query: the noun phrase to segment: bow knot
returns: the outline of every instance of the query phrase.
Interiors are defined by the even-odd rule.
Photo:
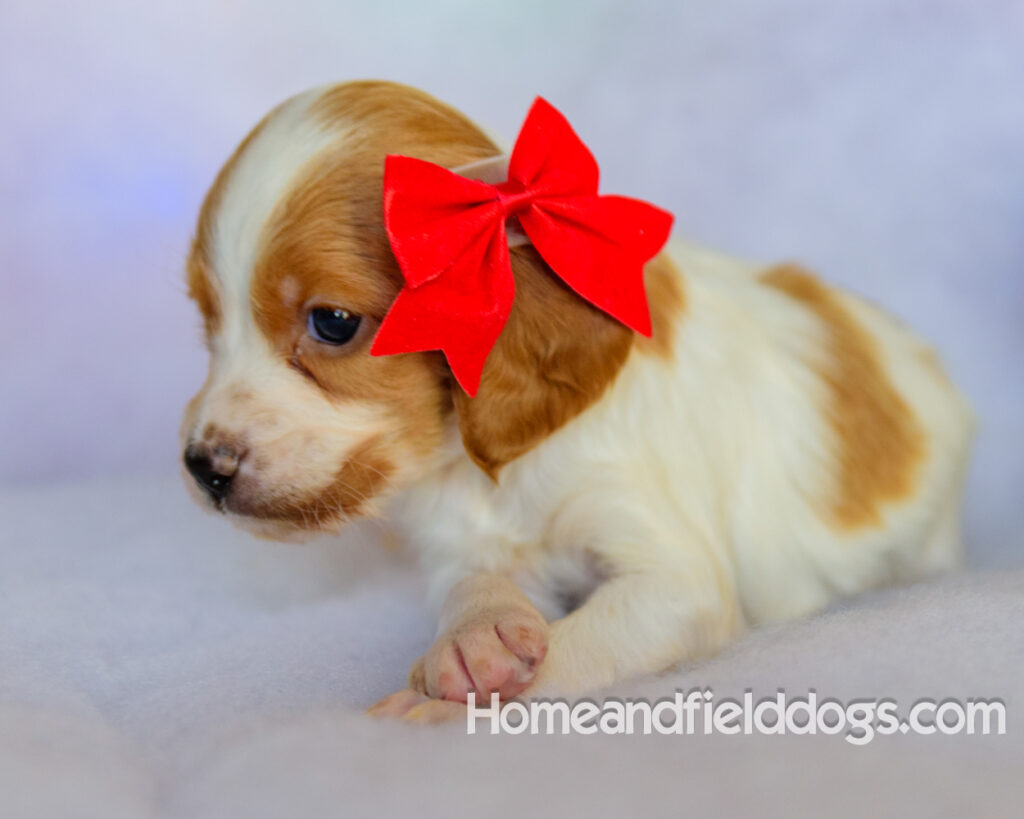
[[[443,350],[456,379],[469,395],[475,395],[485,362],[510,314],[515,291],[505,221],[513,217],[552,271],[585,300],[637,332],[650,336],[651,329],[642,268],[666,243],[673,216],[649,203],[618,196],[597,195],[599,166],[567,121],[552,105],[538,97],[527,115],[511,154],[507,181],[494,185],[461,176],[434,164],[406,156],[388,155],[384,175],[384,218],[389,240],[406,282],[384,320],[370,350],[375,355],[434,350]]]
[[[537,194],[516,181],[510,180],[495,186],[497,200],[506,218],[513,215],[529,206]]]

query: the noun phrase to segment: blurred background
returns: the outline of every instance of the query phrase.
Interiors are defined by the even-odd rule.
[[[177,428],[181,408],[202,381],[205,365],[195,313],[183,294],[183,260],[199,204],[221,163],[253,124],[278,101],[309,86],[364,76],[392,79],[422,87],[511,139],[534,95],[543,94],[566,113],[602,163],[604,190],[647,198],[676,212],[678,233],[730,253],[765,261],[796,259],[889,308],[933,340],[978,411],[981,430],[970,482],[967,525],[975,565],[1019,565],[1024,555],[1024,419],[1024,4],[1017,0],[869,0],[706,3],[693,0],[486,3],[461,0],[418,2],[241,2],[237,0],[60,3],[0,1],[0,486],[37,485],[173,473],[178,469]]]

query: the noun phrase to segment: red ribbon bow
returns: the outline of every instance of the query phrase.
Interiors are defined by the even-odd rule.
[[[384,176],[384,218],[390,243],[406,282],[382,323],[371,349],[373,356],[442,349],[458,382],[471,397],[476,394],[484,365],[508,318],[515,290],[506,235],[506,220],[514,216],[545,262],[580,296],[637,332],[650,337],[651,327],[643,279],[643,267],[666,243],[673,219],[670,213],[636,199],[598,194],[598,165],[563,115],[539,96],[529,111],[510,156],[508,181],[495,185],[469,179],[434,164],[406,156],[387,155]]]

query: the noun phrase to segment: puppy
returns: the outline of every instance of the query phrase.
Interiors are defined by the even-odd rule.
[[[439,352],[371,357],[369,345],[403,283],[382,222],[382,173],[386,154],[403,154],[453,168],[501,153],[485,132],[453,109],[413,88],[382,82],[356,82],[312,90],[284,102],[255,127],[221,170],[203,203],[188,263],[188,291],[201,311],[211,360],[206,382],[187,407],[182,428],[185,464],[197,500],[264,537],[284,539],[341,528],[350,519],[386,515],[419,552],[440,609],[439,637],[410,673],[410,689],[384,701],[377,711],[426,718],[477,691],[478,696],[581,692],[712,653],[749,627],[808,615],[843,596],[949,569],[961,560],[958,508],[972,430],[971,413],[927,346],[882,311],[790,264],[764,268],[674,241],[643,270],[654,333],[638,336],[567,289],[528,244],[510,251],[517,292],[510,318],[489,357],[475,398],[458,387]]]

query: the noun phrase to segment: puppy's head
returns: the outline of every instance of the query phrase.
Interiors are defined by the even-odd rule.
[[[211,361],[206,382],[187,407],[182,427],[184,460],[196,498],[270,537],[289,538],[304,531],[333,530],[352,517],[376,514],[387,495],[427,475],[438,466],[447,427],[459,424],[468,454],[491,475],[592,402],[625,359],[631,334],[565,290],[530,248],[516,248],[513,261],[518,293],[511,318],[485,369],[477,398],[470,400],[455,387],[440,352],[377,357],[368,353],[373,337],[403,282],[382,225],[382,176],[385,155],[396,152],[452,167],[497,154],[497,148],[479,129],[453,109],[412,88],[381,82],[357,82],[311,91],[286,101],[257,125],[224,166],[204,201],[188,263],[188,289],[202,314]]]

